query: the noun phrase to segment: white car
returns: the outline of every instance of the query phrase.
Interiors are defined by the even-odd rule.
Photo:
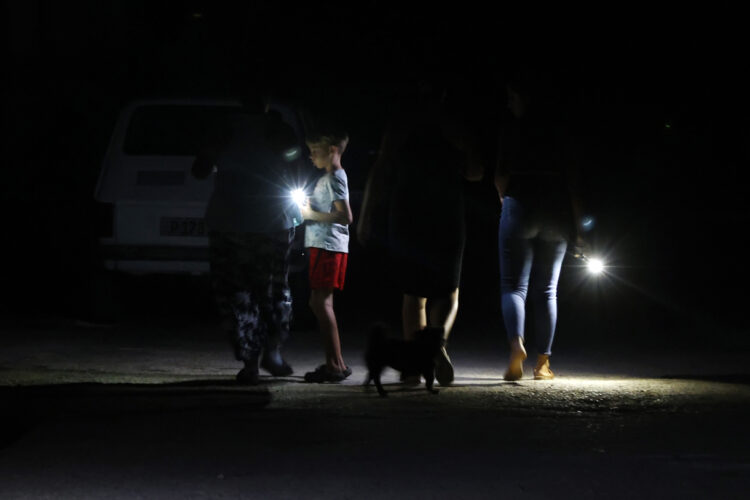
[[[213,186],[213,178],[198,180],[191,175],[191,168],[198,148],[212,121],[224,113],[235,111],[242,105],[237,101],[209,100],[165,100],[135,101],[121,111],[104,159],[95,191],[95,199],[111,208],[112,232],[99,240],[104,267],[108,270],[140,275],[149,274],[182,274],[203,275],[209,272],[207,231],[203,217]],[[294,122],[296,117],[289,109],[274,107],[287,122]],[[292,271],[304,265],[304,259],[293,259]],[[300,147],[304,147],[297,122],[291,124],[298,132]]]

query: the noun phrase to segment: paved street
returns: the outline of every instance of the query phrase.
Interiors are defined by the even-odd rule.
[[[560,15],[489,3],[361,2],[186,2],[10,0],[4,3],[3,181],[0,185],[4,263],[0,311],[0,500],[73,499],[310,499],[729,500],[750,498],[750,346],[746,228],[750,227],[750,198],[744,177],[750,158],[746,17],[739,4],[669,12],[597,5],[596,11],[566,3]],[[305,225],[298,227],[289,276],[294,316],[284,355],[295,373],[282,379],[262,374],[259,386],[239,386],[234,379],[239,368],[220,324],[208,275],[191,274],[206,267],[205,229],[272,229],[279,187],[312,190],[322,170],[312,164],[310,140],[335,132],[350,136],[342,161],[352,215],[345,288],[333,295],[345,360],[354,374],[341,384],[307,385],[302,377],[325,360],[310,306],[309,254],[303,251]],[[383,375],[389,398],[362,386],[367,330],[375,320],[401,325],[403,275],[393,259],[410,239],[438,251],[459,237],[457,219],[463,218],[459,311],[447,348],[457,371],[454,383],[430,395],[423,386],[404,386],[393,369]],[[518,220],[563,221],[585,228],[585,261],[569,245],[556,290],[557,311],[550,309],[553,287],[529,294],[522,325],[529,357],[521,381],[503,381],[508,354],[500,287],[515,273],[500,264],[499,220],[517,219],[512,199],[519,203]],[[245,143],[221,122],[235,103],[257,117],[263,109],[294,128],[301,155],[270,176],[271,163],[256,163],[259,129]],[[556,317],[551,381],[533,381],[535,327]],[[238,225],[204,223],[212,185],[239,203],[209,203]],[[192,174],[192,158],[212,157],[216,175],[199,182]],[[529,284],[542,283],[544,256],[534,243]],[[408,122],[427,107],[434,126],[410,136]],[[364,199],[374,211],[373,239],[362,241]],[[582,213],[559,203],[567,186],[582,197]],[[435,179],[451,169],[457,183],[436,195]],[[423,228],[404,240],[395,218]],[[604,261],[602,273],[590,273],[585,262]],[[547,240],[546,222],[536,236]]]
[[[286,379],[265,378],[257,388],[237,387],[232,380],[238,368],[210,318],[193,318],[182,323],[138,316],[116,325],[100,326],[72,320],[5,321],[0,354],[0,396],[7,424],[0,436],[0,498],[561,498],[745,498],[750,484],[750,459],[746,423],[750,413],[750,372],[744,369],[743,351],[666,353],[658,350],[644,355],[613,347],[563,348],[555,353],[556,380],[540,382],[529,379],[530,362],[524,379],[514,384],[502,381],[506,351],[499,336],[459,322],[450,348],[457,374],[455,384],[431,396],[422,387],[399,386],[396,372],[387,371],[385,379],[391,397],[381,400],[373,388],[360,387],[365,374],[362,358],[364,331],[348,330],[344,340],[345,356],[355,373],[341,385],[303,384],[301,375],[320,363],[321,353],[315,331],[296,330],[285,355],[296,371]]]

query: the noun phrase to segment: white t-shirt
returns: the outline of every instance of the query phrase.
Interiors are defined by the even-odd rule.
[[[305,224],[305,247],[314,247],[336,252],[348,253],[349,233],[348,225],[307,220]],[[349,200],[349,196],[347,176],[343,169],[338,169],[323,175],[317,182],[309,201],[311,208],[317,212],[329,213],[334,210],[333,201]]]

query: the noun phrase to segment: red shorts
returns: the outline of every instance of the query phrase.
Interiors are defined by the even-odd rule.
[[[343,291],[348,258],[348,253],[330,251],[314,247],[307,248],[310,256],[309,275],[309,280],[311,289],[331,288]]]

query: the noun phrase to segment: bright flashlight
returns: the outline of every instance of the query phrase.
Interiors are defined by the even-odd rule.
[[[588,271],[592,274],[601,274],[604,270],[604,264],[602,260],[597,258],[584,258]]]
[[[597,275],[602,274],[604,271],[606,266],[603,260],[595,257],[590,257],[584,254],[582,248],[576,246],[573,251],[569,252],[573,257],[582,261],[585,265],[587,270],[590,274]]]
[[[301,207],[305,205],[307,197],[303,189],[298,188],[291,191],[291,196],[293,200],[297,205]]]

